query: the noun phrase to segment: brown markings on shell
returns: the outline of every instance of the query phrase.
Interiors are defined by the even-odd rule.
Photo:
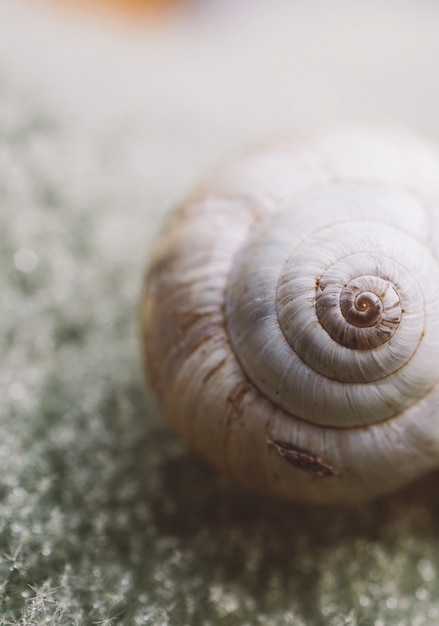
[[[201,320],[208,318],[212,316],[212,312],[191,311],[177,311],[175,314],[175,318],[177,331],[180,336],[184,338],[190,333],[191,329],[197,325]]]
[[[216,364],[206,375],[203,380],[203,384],[205,384],[223,367],[227,360],[227,357],[225,357]]]
[[[228,416],[229,420],[240,417],[243,411],[243,404],[246,397],[249,392],[254,390],[253,385],[246,381],[245,382],[241,382],[233,389],[232,393],[228,396],[227,401],[230,407],[228,412]]]
[[[220,336],[221,326],[217,321],[213,320],[212,322],[208,324],[204,330],[204,334],[200,334],[190,339],[185,347],[185,360],[189,360],[196,352],[203,349],[204,344],[209,340],[213,338],[217,335]]]
[[[320,457],[314,454],[310,451],[287,442],[268,440],[268,445],[275,449],[277,453],[289,463],[295,467],[319,477],[328,477],[341,475],[335,468],[329,462],[325,461]]]

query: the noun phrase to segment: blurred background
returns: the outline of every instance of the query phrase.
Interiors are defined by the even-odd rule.
[[[348,121],[408,127],[434,140],[439,135],[437,69],[439,49],[437,4],[428,0],[371,2],[324,1],[236,0],[68,0],[41,3],[20,1],[0,4],[0,52],[2,79],[18,87],[46,110],[53,111],[65,132],[65,151],[87,147],[85,158],[69,163],[69,184],[75,176],[85,176],[86,160],[96,163],[95,152],[106,152],[107,167],[94,172],[93,181],[77,181],[85,195],[88,185],[118,186],[124,202],[124,220],[138,208],[144,214],[148,203],[148,221],[160,216],[230,152],[273,135]],[[0,113],[5,128],[19,115],[8,93],[1,101]],[[55,155],[58,168],[67,167],[68,155]],[[145,241],[145,233],[137,229],[129,234]],[[43,158],[55,157],[48,147]]]
[[[430,0],[287,0],[17,0],[0,2],[0,348],[3,359],[0,374],[0,623],[5,624],[246,625],[437,625],[439,621],[439,561],[437,476],[390,498],[353,509],[320,509],[259,500],[234,488],[187,453],[160,419],[144,382],[138,337],[137,314],[144,271],[154,237],[168,212],[227,155],[269,137],[346,122],[399,126],[421,133],[427,140],[439,141],[439,4]]]

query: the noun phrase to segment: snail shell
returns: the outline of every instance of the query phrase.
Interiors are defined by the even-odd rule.
[[[439,208],[439,153],[413,136],[358,129],[338,129],[304,139],[272,145],[252,152],[223,169],[172,216],[157,243],[148,274],[142,309],[142,325],[147,370],[160,407],[178,434],[198,454],[244,486],[285,497],[318,502],[357,501],[392,491],[439,465]]]

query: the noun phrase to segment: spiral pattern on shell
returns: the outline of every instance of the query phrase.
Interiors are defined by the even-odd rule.
[[[433,322],[439,319],[439,269],[431,251],[416,238],[422,235],[416,225],[429,223],[424,207],[414,195],[406,191],[383,189],[379,187],[337,184],[314,191],[288,209],[272,215],[255,228],[233,261],[226,293],[226,322],[233,349],[247,375],[264,394],[289,413],[318,424],[340,427],[361,426],[389,418],[412,405],[435,384],[439,370],[439,326]],[[412,224],[404,225],[398,215],[408,215]]]
[[[439,223],[435,200],[439,195],[439,159],[435,151],[412,137],[343,128],[301,142],[276,145],[252,153],[223,170],[174,216],[157,245],[149,276],[143,311],[147,365],[160,406],[177,431],[197,452],[247,486],[261,488],[281,495],[316,500],[351,500],[372,496],[400,485],[439,463],[439,244]]]

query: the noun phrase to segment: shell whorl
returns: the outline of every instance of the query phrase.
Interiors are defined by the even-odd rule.
[[[417,238],[428,223],[428,215],[417,197],[406,191],[369,186],[339,184],[314,190],[296,204],[270,216],[257,225],[233,263],[226,292],[226,320],[232,346],[247,375],[263,393],[289,413],[317,424],[339,427],[361,426],[388,419],[412,405],[436,383],[439,366],[439,307],[439,267],[428,246]],[[404,218],[393,221],[398,212],[412,225],[399,224]]]
[[[158,242],[149,271],[142,315],[147,366],[160,407],[176,431],[197,453],[244,485],[288,497],[320,501],[360,500],[388,491],[439,465],[439,199],[439,155],[435,150],[412,136],[355,129],[336,129],[304,142],[285,143],[258,150],[224,168],[183,207],[174,214]]]

